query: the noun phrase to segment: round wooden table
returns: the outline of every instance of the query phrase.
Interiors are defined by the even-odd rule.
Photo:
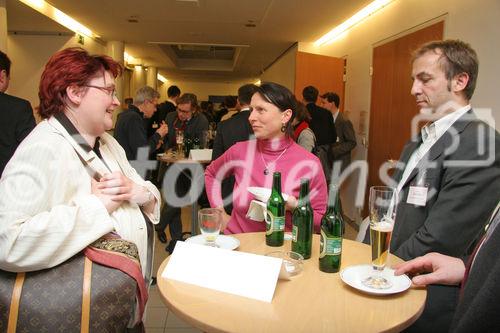
[[[271,303],[263,302],[171,280],[160,278],[168,262],[169,257],[162,263],[157,274],[160,293],[167,307],[182,320],[206,332],[398,332],[412,324],[422,314],[427,290],[411,288],[403,293],[385,296],[373,296],[358,291],[341,282],[340,273],[323,273],[318,269],[319,247],[319,235],[313,235],[313,256],[304,262],[304,269],[302,273],[293,277],[291,281],[279,280]],[[284,246],[280,248],[266,246],[264,233],[248,233],[233,235],[242,242],[238,250],[258,254],[263,254],[278,250],[290,250],[290,242],[286,240]],[[370,263],[370,246],[344,239],[341,269],[353,265]],[[401,261],[398,257],[391,256],[389,264]]]

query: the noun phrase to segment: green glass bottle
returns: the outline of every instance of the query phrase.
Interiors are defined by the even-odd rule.
[[[320,246],[319,267],[321,271],[329,273],[334,273],[339,271],[341,263],[342,245],[342,241],[343,219],[341,215],[339,194],[339,189],[338,185],[332,184],[330,190],[327,210],[322,218],[321,223]]]
[[[282,246],[284,242],[285,213],[285,202],[281,193],[281,172],[273,172],[273,183],[271,195],[267,203],[266,224],[266,245],[271,246]]]
[[[309,259],[311,256],[312,243],[313,225],[313,211],[310,204],[309,195],[309,179],[303,178],[301,181],[298,205],[294,210],[292,216],[292,240],[291,247],[292,251],[301,254],[305,259]]]

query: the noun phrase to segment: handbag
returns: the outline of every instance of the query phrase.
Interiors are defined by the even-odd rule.
[[[17,332],[125,332],[131,329],[137,331],[142,331],[142,317],[147,299],[147,291],[138,260],[137,246],[110,233],[96,241],[84,250],[58,266],[38,271],[22,273],[15,273],[0,271],[0,332],[12,333]]]

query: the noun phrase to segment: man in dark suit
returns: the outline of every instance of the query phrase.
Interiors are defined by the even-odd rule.
[[[308,86],[303,89],[302,95],[307,108],[310,114],[311,118],[309,125],[316,138],[316,151],[319,159],[320,159],[327,182],[329,183],[330,181],[331,170],[333,162],[333,157],[331,149],[332,145],[337,141],[337,135],[333,119],[329,111],[315,104],[318,97],[318,89],[312,86]]]
[[[478,70],[477,54],[469,45],[460,41],[449,40],[431,42],[420,47],[414,54],[412,74],[413,82],[411,92],[421,110],[420,114],[428,123],[422,128],[421,135],[413,135],[414,139],[405,146],[393,178],[399,194],[396,219],[390,245],[391,253],[405,260],[410,260],[433,251],[457,257],[466,253],[483,226],[483,223],[498,201],[498,190],[500,186],[500,135],[491,127],[476,118],[469,103],[474,91]],[[458,297],[458,288],[452,286],[430,285],[423,315],[407,330],[413,332],[443,332],[448,331]]]
[[[341,170],[343,171],[351,162],[351,151],[357,146],[355,134],[351,121],[345,117],[343,113],[339,111],[340,99],[336,93],[330,92],[321,95],[322,104],[325,109],[329,110],[333,118],[337,136],[337,140],[331,147],[334,163],[336,162],[341,163]]]
[[[166,118],[167,114],[171,113],[176,111],[177,101],[181,93],[180,89],[176,85],[172,85],[167,89],[167,93],[168,97],[167,100],[162,103],[158,104],[157,111],[151,118],[146,120],[147,121],[148,137],[151,137],[158,128]]]
[[[303,89],[303,98],[307,108],[311,116],[311,120],[309,125],[315,136],[317,145],[330,145],[338,141],[333,119],[329,111],[324,108],[317,105],[316,104],[318,96],[318,89],[312,86],[308,86]]]
[[[461,297],[451,325],[451,332],[500,332],[499,304],[500,294],[500,258],[498,254],[500,250],[500,229],[498,225],[500,221],[500,204],[499,202],[487,225],[486,230],[473,253],[469,258],[461,259],[437,253],[430,253],[407,262],[397,265],[395,275],[405,274],[416,275],[411,281],[418,286],[425,286],[433,284],[448,285],[461,285]]]
[[[218,124],[212,152],[212,160],[216,159],[237,142],[248,140],[253,133],[252,129],[248,120],[251,111],[250,102],[253,95],[257,90],[256,86],[252,84],[247,84],[242,86],[238,89],[237,108],[239,111],[230,118]],[[221,189],[222,196],[227,203],[225,207],[226,212],[230,215],[232,211],[232,193],[234,186],[234,176],[222,180]]]
[[[8,87],[10,80],[10,73],[11,61],[4,52],[0,51],[0,140],[0,177],[6,165],[14,153],[21,141],[29,134],[36,124],[33,114],[32,107],[28,101],[5,93]]]
[[[164,121],[160,123],[160,125],[150,137],[148,137],[143,123],[144,119],[150,119],[156,111],[159,94],[156,90],[148,86],[144,86],[137,90],[133,105],[131,103],[128,109],[119,114],[115,127],[114,136],[124,149],[128,160],[137,160],[138,148],[148,148],[150,159],[156,159],[156,153],[161,144],[161,141],[168,131],[168,127]],[[143,177],[146,175],[140,175]]]

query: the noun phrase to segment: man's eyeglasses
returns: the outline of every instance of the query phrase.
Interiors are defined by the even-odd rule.
[[[184,114],[191,114],[192,112],[192,110],[183,110],[179,108],[177,108],[177,111]]]
[[[105,87],[90,85],[85,85],[85,87],[94,88],[98,89],[106,93],[109,96],[114,97],[118,96],[116,94],[116,88],[114,87]]]

